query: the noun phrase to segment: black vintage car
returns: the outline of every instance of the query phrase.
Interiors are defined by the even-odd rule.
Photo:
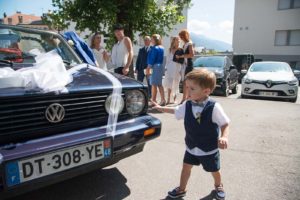
[[[230,93],[230,89],[233,94],[237,94],[238,78],[238,73],[236,67],[233,65],[231,60],[226,56],[205,56],[197,58],[194,62],[194,68],[203,67],[207,68],[209,70],[215,73],[217,80],[216,88],[214,92],[215,93],[220,93],[224,96],[228,96]]]
[[[0,179],[0,199],[21,193],[60,181],[97,169],[110,165],[122,159],[142,151],[146,142],[160,136],[161,122],[157,119],[147,114],[148,104],[147,87],[141,83],[127,77],[103,71],[93,66],[83,63],[73,49],[63,37],[56,33],[13,26],[0,25]]]

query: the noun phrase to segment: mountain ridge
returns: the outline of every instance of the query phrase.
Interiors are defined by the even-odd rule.
[[[232,51],[232,45],[228,43],[218,40],[207,37],[203,35],[198,34],[191,32],[190,35],[191,39],[195,45],[195,47],[204,47],[207,49],[213,49],[217,51]]]

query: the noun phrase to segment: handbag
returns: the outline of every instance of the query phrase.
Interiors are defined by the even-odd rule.
[[[184,62],[184,58],[178,58],[177,60],[176,55],[180,56],[184,55],[184,53],[183,49],[180,48],[176,50],[173,57],[173,61],[177,63],[183,64]]]

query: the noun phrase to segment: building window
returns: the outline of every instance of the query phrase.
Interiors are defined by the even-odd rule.
[[[8,18],[8,24],[11,25],[12,23],[12,18]]]
[[[287,9],[300,8],[300,0],[278,0],[278,10],[283,10]]]
[[[298,30],[280,30],[275,32],[275,46],[300,46],[300,29]]]
[[[23,16],[18,16],[19,23],[22,24],[23,22]]]
[[[290,30],[289,45],[295,46],[293,45],[300,45],[300,30],[292,30],[291,32]]]
[[[296,8],[300,8],[300,0],[294,0],[294,2],[293,7]]]

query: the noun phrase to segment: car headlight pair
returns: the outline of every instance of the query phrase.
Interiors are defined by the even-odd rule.
[[[127,92],[126,91],[125,99],[126,103],[122,97],[123,96],[116,95],[114,96],[113,94],[108,96],[105,103],[105,108],[107,112],[107,113],[118,114],[122,112],[125,106],[128,113],[133,116],[139,115],[144,109],[146,103],[146,99],[144,93],[138,90],[132,90]]]

